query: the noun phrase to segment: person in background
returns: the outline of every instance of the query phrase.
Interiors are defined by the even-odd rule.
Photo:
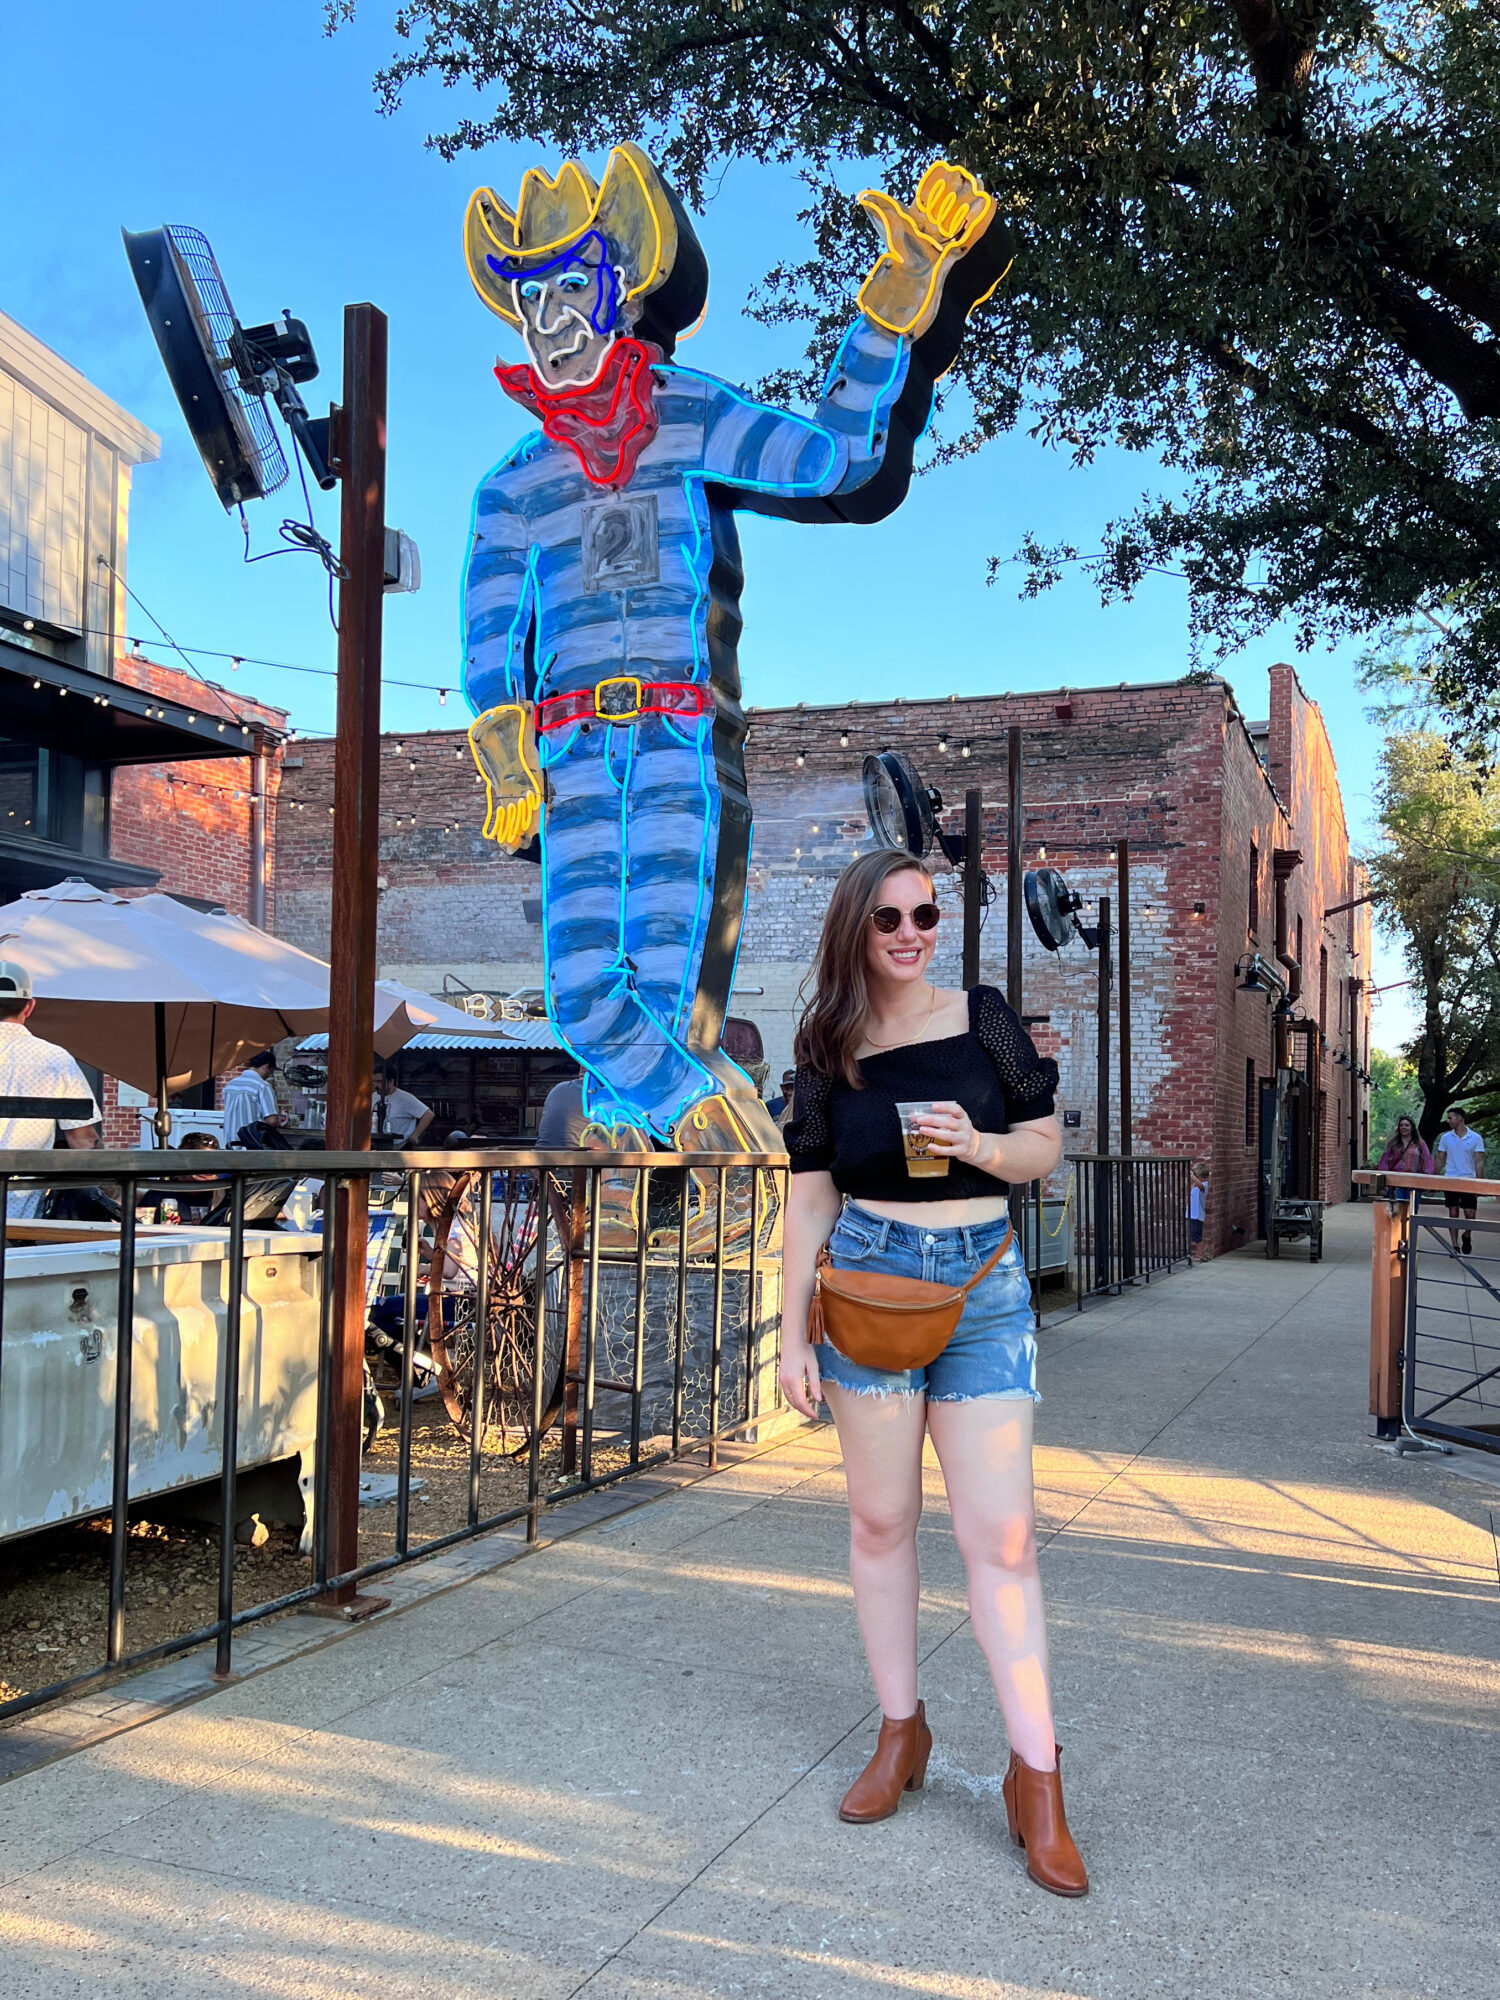
[[[279,1130],[287,1124],[287,1118],[279,1109],[270,1078],[277,1067],[273,1051],[263,1050],[252,1058],[243,1071],[228,1082],[223,1089],[224,1145],[234,1146],[246,1128],[260,1123]]]
[[[1435,1170],[1431,1154],[1418,1132],[1413,1119],[1406,1113],[1398,1118],[1394,1132],[1377,1161],[1377,1171],[1390,1173],[1404,1171],[1409,1173],[1432,1174]],[[1393,1183],[1388,1192],[1398,1195],[1409,1195],[1414,1191]]]
[[[141,1206],[148,1211],[150,1221],[192,1223],[199,1221],[219,1203],[223,1190],[222,1178],[216,1171],[193,1174],[192,1181],[212,1184],[212,1191],[206,1191],[200,1196],[194,1193],[153,1195]],[[178,1144],[183,1151],[219,1149],[219,1141],[212,1133],[197,1131],[186,1133]]]
[[[1448,1111],[1449,1129],[1440,1136],[1437,1150],[1442,1159],[1444,1177],[1483,1178],[1485,1143],[1481,1134],[1469,1127],[1463,1107],[1453,1106]],[[1465,1193],[1445,1198],[1450,1219],[1461,1215],[1470,1223],[1477,1214],[1477,1196]],[[1458,1230],[1449,1231],[1454,1253],[1472,1254],[1472,1233],[1465,1227],[1461,1242]]]
[[[59,1130],[69,1148],[96,1148],[102,1114],[78,1063],[64,1048],[33,1035],[25,1025],[35,1007],[30,971],[15,962],[0,961],[0,1152],[53,1148]],[[20,1189],[8,1195],[7,1214],[19,1218],[37,1214],[46,1190]]]
[[[1208,1261],[1202,1250],[1208,1186],[1208,1172],[1201,1161],[1192,1162],[1187,1214],[1188,1219],[1191,1262],[1200,1263]]]
[[[784,1070],[781,1076],[779,1094],[767,1101],[767,1110],[776,1121],[779,1130],[792,1114],[792,1101],[795,1082],[795,1069]]]
[[[378,1147],[386,1143],[398,1149],[414,1148],[419,1145],[434,1116],[433,1110],[412,1093],[398,1087],[387,1071],[379,1070],[375,1075],[373,1110],[374,1142]]]

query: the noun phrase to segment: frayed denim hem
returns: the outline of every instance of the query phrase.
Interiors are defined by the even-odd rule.
[[[835,1386],[851,1395],[862,1397],[914,1399],[925,1394],[925,1390],[920,1388],[894,1387],[881,1383],[856,1385],[844,1382],[830,1375],[825,1386]]]
[[[983,1400],[1029,1400],[1038,1405],[1043,1399],[1039,1392],[1024,1388],[984,1390],[970,1394],[927,1395],[927,1402],[949,1404],[970,1403]]]

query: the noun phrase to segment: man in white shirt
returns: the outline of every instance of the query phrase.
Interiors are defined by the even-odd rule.
[[[253,1057],[245,1070],[225,1084],[223,1093],[224,1145],[233,1146],[247,1127],[260,1123],[280,1127],[286,1123],[286,1116],[279,1111],[274,1091],[269,1080],[276,1067],[274,1054],[267,1049]]]
[[[1443,1161],[1444,1177],[1482,1178],[1485,1148],[1483,1136],[1468,1126],[1463,1108],[1455,1106],[1448,1110],[1449,1130],[1440,1135],[1437,1150]],[[1450,1217],[1464,1216],[1465,1220],[1473,1221],[1477,1212],[1477,1197],[1467,1193],[1455,1193],[1446,1203]],[[1449,1231],[1453,1250],[1472,1254],[1471,1231],[1464,1229],[1461,1245],[1458,1230]]]
[[[413,1094],[395,1086],[388,1074],[382,1071],[375,1074],[372,1113],[375,1145],[404,1149],[416,1147],[435,1116],[430,1108]]]
[[[15,962],[0,961],[0,1153],[51,1148],[60,1129],[69,1148],[95,1148],[102,1114],[78,1063],[64,1048],[34,1036],[25,1024],[35,1008],[30,971]],[[37,1187],[9,1194],[6,1213],[16,1218],[38,1213],[45,1191]]]

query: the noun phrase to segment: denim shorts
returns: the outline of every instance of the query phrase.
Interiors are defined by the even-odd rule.
[[[960,1402],[999,1397],[1040,1399],[1036,1388],[1036,1347],[1030,1289],[1018,1242],[1013,1240],[1004,1257],[969,1295],[958,1328],[943,1351],[923,1368],[893,1371],[868,1368],[851,1360],[826,1339],[816,1350],[821,1378],[854,1393],[870,1395],[923,1395],[932,1402]],[[981,1224],[928,1230],[847,1203],[827,1245],[835,1269],[860,1269],[954,1285],[964,1283],[995,1252],[1010,1226],[1004,1217]]]

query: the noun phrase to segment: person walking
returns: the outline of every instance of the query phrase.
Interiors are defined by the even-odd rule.
[[[102,1114],[81,1068],[67,1049],[37,1037],[25,1025],[36,1007],[30,970],[15,962],[0,961],[0,1152],[53,1148],[59,1131],[70,1148],[96,1148]],[[5,1211],[13,1219],[37,1215],[46,1191],[39,1187],[9,1192]]]
[[[226,1084],[223,1091],[224,1146],[234,1146],[247,1128],[260,1123],[280,1129],[287,1122],[285,1114],[281,1113],[270,1080],[276,1066],[274,1052],[264,1050],[251,1058],[245,1069]]]
[[[1389,1173],[1401,1171],[1431,1175],[1435,1171],[1431,1153],[1422,1139],[1412,1118],[1407,1114],[1401,1114],[1392,1135],[1377,1161],[1377,1171]],[[1393,1183],[1389,1190],[1390,1194],[1408,1196],[1415,1191]]]
[[[931,1435],[944,1478],[956,1538],[967,1566],[972,1623],[999,1698],[1012,1753],[1002,1787],[1011,1837],[1024,1848],[1029,1876],[1059,1896],[1084,1896],[1089,1881],[1065,1817],[1049,1687],[1046,1632],[1034,1530],[1032,1428],[1037,1365],[1029,1283],[1008,1215],[1007,1189],[1050,1173],[1063,1144],[1054,1111],[1057,1065],[1041,1056],[997,990],[943,991],[927,979],[940,917],[929,875],[906,855],[880,849],[855,859],[835,884],[813,967],[814,994],[796,1034],[795,1116],[784,1133],[792,1171],[785,1220],[782,1387],[792,1406],[811,1418],[825,1397],[839,1433],[851,1513],[851,1578],[863,1643],[883,1717],[874,1757],[843,1799],[839,1817],[857,1825],[888,1818],[924,1778],[932,1737],[917,1685],[918,1529],[924,1436]],[[940,1352],[920,1367],[871,1366],[864,1321],[842,1321],[841,1341],[867,1353],[863,1362],[829,1339],[811,1340],[815,1291],[829,1325],[842,1273],[848,1285],[881,1290],[915,1278],[951,1288],[971,1282],[961,1319]]]
[[[1439,1138],[1437,1150],[1443,1161],[1444,1177],[1483,1178],[1485,1143],[1482,1135],[1468,1125],[1463,1107],[1453,1106],[1447,1112],[1449,1127]],[[1466,1222],[1472,1222],[1477,1214],[1477,1197],[1470,1193],[1456,1193],[1445,1199],[1449,1218],[1456,1218],[1461,1214]],[[1467,1226],[1460,1237],[1458,1230],[1449,1230],[1454,1253],[1472,1254],[1472,1236]]]

